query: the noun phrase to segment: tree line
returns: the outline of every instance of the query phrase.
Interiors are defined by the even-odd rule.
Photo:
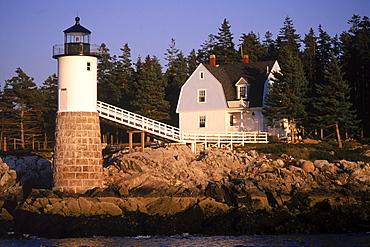
[[[296,32],[292,19],[288,15],[275,39],[270,31],[266,32],[262,38],[256,32],[242,33],[239,39],[240,43],[236,46],[230,24],[227,19],[223,20],[217,34],[210,34],[199,49],[194,49],[187,55],[177,48],[175,39],[171,39],[170,43],[164,54],[166,62],[164,69],[156,56],[138,57],[134,63],[131,57],[131,50],[128,43],[124,44],[119,55],[111,55],[106,43],[101,44],[102,55],[98,62],[98,99],[145,116],[177,126],[179,121],[175,110],[181,86],[200,63],[209,63],[209,55],[217,55],[217,64],[241,63],[243,55],[248,55],[250,62],[278,60],[282,72],[274,74],[275,82],[270,87],[270,93],[263,111],[271,126],[278,125],[278,119],[287,118],[292,125],[304,127],[306,134],[323,138],[332,133],[339,137],[370,137],[369,89],[370,79],[368,65],[370,65],[370,25],[369,18],[365,16],[353,15],[349,21],[350,29],[331,38],[320,24],[316,30],[312,28],[302,36]],[[57,76],[52,74],[39,88],[34,82],[21,68],[16,68],[16,76],[6,81],[4,88],[0,92],[0,128],[2,140],[6,138],[19,140],[21,144],[40,142],[44,148],[54,139],[55,115],[57,108]]]

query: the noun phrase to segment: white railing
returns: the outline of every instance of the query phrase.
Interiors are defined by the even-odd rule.
[[[205,132],[195,131],[182,131],[178,128],[151,119],[111,105],[100,101],[97,101],[97,111],[99,112],[99,116],[112,121],[138,130],[143,130],[147,132],[174,142],[201,143],[218,143],[231,144],[260,143],[267,143],[267,132],[213,132],[209,131]]]
[[[135,129],[142,130],[147,132],[167,139],[172,141],[179,142],[181,138],[180,132],[179,128],[174,127],[151,119],[131,112],[100,101],[97,101],[97,109],[99,113],[100,117],[116,122]]]
[[[182,139],[188,141],[194,142],[225,143],[233,143],[237,144],[254,143],[267,143],[267,133],[265,132],[209,132],[211,131],[205,132],[198,132],[182,131]]]

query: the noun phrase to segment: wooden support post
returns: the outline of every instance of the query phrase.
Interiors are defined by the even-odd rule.
[[[132,131],[128,131],[129,137],[129,152],[132,153],[133,151],[133,132]]]
[[[142,131],[141,134],[141,150],[143,153],[145,146],[145,131]]]
[[[191,144],[191,148],[193,153],[196,153],[196,142],[192,142]]]
[[[145,131],[128,131],[129,137],[129,147],[130,153],[133,152],[133,134],[136,133],[141,133],[141,150],[144,151],[145,145]]]

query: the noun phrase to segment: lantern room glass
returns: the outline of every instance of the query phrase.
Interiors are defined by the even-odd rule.
[[[65,43],[90,43],[90,35],[85,33],[67,33],[69,34],[65,34]]]

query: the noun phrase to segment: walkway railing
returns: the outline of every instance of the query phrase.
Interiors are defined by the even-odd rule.
[[[107,119],[126,126],[139,130],[143,130],[151,134],[153,134],[171,141],[177,142],[181,142],[181,138],[180,129],[160,122],[131,112],[114,106],[100,101],[97,101],[97,109],[99,113],[100,117]]]
[[[209,131],[205,132],[197,131],[182,131],[178,128],[160,122],[131,112],[114,106],[100,101],[97,101],[97,111],[99,112],[99,116],[106,119],[138,130],[142,130],[154,135],[161,137],[173,142],[194,143],[205,143],[205,145],[215,143],[219,145],[224,144],[232,145],[233,144],[239,144],[243,145],[246,143],[267,143],[267,132],[213,132]]]

